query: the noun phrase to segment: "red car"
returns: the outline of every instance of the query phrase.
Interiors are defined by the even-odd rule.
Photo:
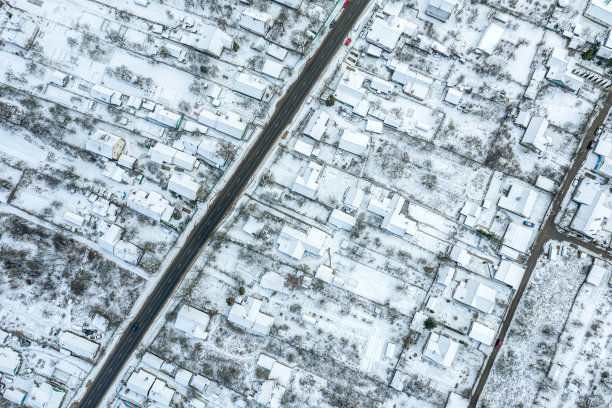
[[[343,5],[343,8],[345,8],[350,4],[350,0],[346,0]]]
[[[345,42],[346,47],[347,46],[351,43],[352,39],[352,38],[349,37]]]
[[[597,144],[596,140],[592,140],[589,145],[588,148],[589,150],[593,150],[591,149],[595,148],[596,144]]]
[[[497,349],[501,348],[501,346],[503,342],[503,340],[502,339],[498,339],[495,346]]]

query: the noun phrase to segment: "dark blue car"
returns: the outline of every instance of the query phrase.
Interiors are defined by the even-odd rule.
[[[138,322],[137,322],[132,326],[131,331],[132,333],[136,332],[137,328],[138,330],[139,324]]]
[[[330,27],[331,29],[336,21],[335,18],[334,21],[333,19],[329,25],[329,29]]]

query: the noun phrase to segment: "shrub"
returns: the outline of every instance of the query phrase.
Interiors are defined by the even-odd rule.
[[[235,302],[234,298],[230,297],[229,296],[226,300],[227,305],[229,306],[233,306]]]
[[[335,103],[335,99],[333,95],[331,93],[325,102],[326,106],[333,106]]]
[[[246,291],[244,287],[241,286],[239,289],[239,293],[241,296],[245,294]]]
[[[437,327],[438,324],[437,323],[433,318],[429,317],[424,323],[424,325],[427,330],[431,330]]]

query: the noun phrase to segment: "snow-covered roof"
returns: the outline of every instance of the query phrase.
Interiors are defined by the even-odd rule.
[[[460,282],[456,288],[452,298],[456,300],[483,312],[487,313],[491,313],[495,305],[495,297],[496,293],[495,290],[477,281],[471,279],[467,279]]]
[[[308,139],[304,138],[299,138],[296,142],[294,146],[294,151],[295,151],[306,156],[306,157],[310,157],[314,149],[314,143]]]
[[[292,371],[291,368],[276,361],[275,361],[272,366],[271,370],[267,379],[274,380],[283,386],[288,386]]]
[[[192,337],[204,339],[207,337],[206,333],[206,329],[210,320],[210,316],[206,313],[188,305],[183,305],[177,314],[177,316],[174,324],[174,328],[183,332]]]
[[[136,162],[136,158],[133,157],[123,153],[120,156],[117,163],[118,165],[131,169],[133,169],[134,165]]]
[[[258,403],[270,408],[279,408],[281,405],[281,399],[285,392],[285,387],[272,380],[266,380],[258,391],[255,398]]]
[[[231,136],[238,139],[242,139],[246,129],[247,123],[240,115],[232,111],[228,111],[218,117],[216,124],[216,130]]]
[[[605,26],[612,26],[612,4],[605,0],[590,0],[586,9],[584,12],[585,16]]]
[[[116,165],[114,162],[108,161],[105,165],[102,175],[117,182],[122,182],[126,176],[126,170]]]
[[[315,162],[310,162],[302,174],[297,176],[292,186],[292,191],[310,198],[314,199],[318,186],[317,180],[323,167]]]
[[[495,338],[495,330],[492,329],[482,324],[477,322],[473,322],[468,335],[473,339],[483,344],[488,346],[492,345]]]
[[[283,65],[277,62],[270,59],[266,59],[263,66],[262,71],[263,74],[270,76],[274,78],[279,79],[282,73],[282,71],[284,67]]]
[[[316,278],[321,280],[327,283],[332,283],[332,282],[334,278],[333,269],[326,265],[320,265],[315,275]]]
[[[185,173],[175,173],[170,177],[168,184],[168,189],[190,200],[196,200],[202,188],[202,186],[198,183],[197,183],[193,177]]]
[[[175,391],[167,386],[167,383],[159,378],[156,378],[150,390],[148,395],[149,399],[164,405],[169,406],[172,399],[174,395]]]
[[[394,49],[404,30],[407,21],[397,16],[389,16],[386,20],[379,17],[375,18],[366,36],[367,43],[368,42],[390,52]]]
[[[176,373],[174,377],[175,382],[185,387],[187,387],[189,384],[193,376],[193,373],[183,368],[180,368]]]
[[[85,220],[82,216],[67,210],[64,213],[64,220],[80,227],[82,226]]]
[[[383,49],[373,44],[369,44],[369,45],[366,51],[367,55],[374,56],[372,57],[379,58],[382,54]]]
[[[160,370],[162,365],[164,362],[164,360],[157,356],[149,352],[146,352],[143,356],[141,362],[142,364],[147,365],[157,370]]]
[[[10,20],[2,32],[0,38],[6,42],[27,50],[32,46],[36,37],[39,32],[39,28],[33,19],[20,17],[18,13],[15,13]]]
[[[398,194],[394,194],[389,201],[388,209],[385,213],[380,227],[394,234],[401,236],[408,232],[415,230],[416,228],[414,221],[408,219],[402,212],[406,203],[405,199]],[[367,209],[370,210],[370,205],[372,205],[372,200],[370,200],[370,204]]]
[[[341,228],[350,231],[356,222],[356,218],[337,209],[334,209],[330,214],[328,221],[328,223],[338,228]]]
[[[538,193],[533,189],[527,186],[516,183],[511,186],[507,196],[501,196],[498,202],[498,206],[516,214],[529,218],[536,203],[538,198]]]
[[[456,269],[448,266],[443,266],[438,269],[438,274],[436,280],[436,281],[444,286],[449,286],[454,276]]]
[[[288,53],[289,52],[285,49],[275,44],[270,43],[266,49],[266,54],[281,61],[283,61]]]
[[[604,157],[608,157],[612,151],[612,143],[609,139],[609,135],[604,136],[606,137],[600,137],[597,141],[593,151],[596,154]]]
[[[344,198],[344,205],[348,208],[352,210],[356,210],[360,207],[364,197],[365,197],[365,193],[359,188],[355,186],[350,186],[347,190],[346,194]]]
[[[165,199],[162,195],[156,192],[152,191],[148,193],[143,190],[137,189],[132,192],[126,199],[127,207],[139,213],[159,221],[168,222],[174,210],[169,201]]]
[[[580,204],[580,205],[570,225],[571,228],[585,235],[592,237],[598,233],[611,217],[611,210],[605,206],[607,195],[601,190],[596,190],[592,204]]]
[[[603,267],[597,264],[593,264],[590,269],[586,279],[587,283],[589,283],[596,286],[600,285],[606,273],[606,269]]]
[[[179,150],[174,156],[173,160],[173,164],[174,164],[186,170],[190,171],[194,169],[196,162],[196,157],[192,155]]]
[[[18,373],[21,364],[21,355],[18,351],[14,350],[9,347],[0,347],[0,373],[8,374],[12,376]]]
[[[231,308],[227,319],[234,324],[261,335],[268,335],[274,321],[274,318],[268,315],[261,313],[260,310],[262,304],[261,300],[250,297],[244,302],[242,303],[235,303]]]
[[[453,105],[457,105],[460,101],[463,94],[463,92],[456,88],[449,87],[448,89],[444,100],[449,103]]]
[[[391,82],[380,78],[375,76],[373,76],[370,83],[370,87],[375,90],[379,93],[388,93],[393,90],[394,86]]]
[[[458,394],[450,391],[449,395],[445,408],[468,408],[469,404],[469,400]]]
[[[525,226],[521,224],[514,223],[510,223],[503,238],[503,245],[507,246],[515,250],[523,253],[527,253],[529,248],[531,238],[534,230],[532,228]]]
[[[261,12],[252,8],[245,8],[242,12],[240,18],[240,27],[259,35],[265,36],[273,24],[274,21],[272,16],[266,13]]]
[[[116,244],[113,249],[113,253],[120,258],[131,264],[136,265],[139,261],[142,256],[143,251],[134,244],[123,240],[119,240]]]
[[[406,63],[395,61],[388,62],[388,66],[394,70],[391,80],[399,83],[403,85],[403,92],[419,100],[424,100],[428,93],[430,88],[433,83],[433,79],[410,68]]]
[[[25,405],[32,408],[60,408],[66,393],[66,392],[58,388],[53,387],[49,384],[45,382],[33,388],[30,392],[25,401]]]
[[[99,239],[98,241],[100,245],[103,249],[112,253],[114,252],[114,248],[117,243],[120,239],[123,232],[122,228],[115,224],[112,224],[104,233]]]
[[[326,248],[328,248],[331,238],[328,234],[323,231],[313,227],[309,228],[307,233],[298,230],[284,224],[277,241],[279,251],[299,260],[303,257],[304,252],[308,252],[317,256],[322,256]]]
[[[384,6],[383,10],[382,10],[385,15],[392,16],[397,16],[401,13],[403,6],[403,2],[401,1],[387,1]]]
[[[424,356],[445,367],[450,367],[454,359],[460,344],[443,335],[432,332],[429,337],[423,349],[423,356]]]
[[[430,0],[426,9],[424,13],[445,23],[450,17],[456,6],[456,0]]]
[[[364,134],[348,130],[345,130],[342,135],[339,143],[338,148],[360,156],[365,152],[368,146],[370,141],[370,137]]]
[[[515,289],[518,289],[522,280],[523,274],[524,276],[525,269],[517,264],[506,260],[502,260],[494,276],[495,279],[505,283]]]
[[[50,82],[56,85],[63,87],[67,84],[69,78],[68,75],[67,75],[62,72],[55,70],[49,76],[49,78]]]
[[[366,91],[362,86],[365,80],[365,76],[357,71],[346,71],[343,75],[335,91],[335,99],[353,107],[359,103],[363,97]]]
[[[489,55],[493,54],[496,47],[503,35],[504,31],[504,27],[494,22],[492,22],[487,28],[483,34],[476,48]]]
[[[256,99],[261,100],[265,94],[266,85],[260,81],[257,77],[250,75],[242,71],[236,78],[233,85],[233,90]]]
[[[466,267],[469,263],[471,259],[471,256],[469,252],[464,248],[458,245],[454,245],[451,251],[450,256],[451,259],[456,262],[460,265]]]
[[[25,400],[27,395],[24,391],[14,388],[10,387],[12,388],[5,389],[3,394],[2,397],[8,401],[18,405],[22,404]]]
[[[285,280],[283,276],[277,273],[272,271],[267,271],[262,277],[259,284],[262,288],[285,294],[289,294],[289,289],[285,285]]]
[[[161,165],[165,163],[173,163],[174,157],[178,150],[162,143],[158,142],[150,150],[150,156],[152,161]]]
[[[154,110],[148,114],[148,118],[161,124],[174,128],[179,128],[181,123],[183,119],[183,115],[170,111],[160,105],[157,105]]]
[[[59,335],[59,346],[68,350],[73,354],[84,358],[93,359],[96,355],[98,351],[100,346],[96,343],[85,338],[77,335],[71,332],[65,331]]]
[[[125,141],[117,136],[98,129],[86,142],[86,150],[101,155],[110,159],[117,160],[121,154],[122,151],[125,146]]]
[[[553,192],[555,188],[555,181],[547,177],[540,175],[537,178],[535,186],[549,192]]]
[[[514,121],[514,123],[518,126],[525,128],[527,127],[530,121],[531,117],[531,115],[529,111],[524,110],[520,110],[517,116]]]
[[[364,130],[374,133],[381,134],[383,131],[383,122],[381,121],[368,119],[366,122],[366,129]]]
[[[138,371],[134,371],[128,379],[127,384],[127,388],[136,393],[143,396],[147,396],[156,378],[154,375],[142,369]]]
[[[250,235],[254,235],[259,233],[263,228],[264,227],[264,223],[260,221],[251,215],[249,215],[249,217],[243,228],[243,231]]]
[[[271,357],[264,354],[260,354],[260,355],[257,362],[257,366],[261,367],[268,370],[271,370],[273,365],[276,361],[275,359]]]
[[[311,137],[316,140],[320,140],[324,133],[326,129],[326,125],[329,119],[329,115],[323,110],[318,110],[311,116],[304,129],[304,134]]]
[[[232,47],[233,39],[227,34],[218,28],[210,25],[204,25],[199,28],[199,33],[190,33],[182,36],[180,42],[218,58],[220,57],[224,50]]]
[[[120,106],[122,102],[121,100],[122,94],[112,89],[105,87],[101,85],[97,84],[92,87],[90,91],[90,96],[95,99],[105,102],[105,103]]]

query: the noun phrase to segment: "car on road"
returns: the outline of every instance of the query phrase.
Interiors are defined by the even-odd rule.
[[[350,4],[350,0],[346,0],[343,5],[343,8],[345,8]]]
[[[131,331],[132,333],[136,332],[136,331],[138,328],[140,324],[137,322],[132,326]]]
[[[588,150],[590,150],[594,149],[597,143],[596,140],[591,140],[590,144],[589,142]]]
[[[329,25],[330,30],[331,29],[335,23],[336,22],[335,18],[334,21],[333,19]]]
[[[525,221],[522,223],[526,226],[533,228],[535,227],[535,224],[529,221]]]
[[[352,38],[349,37],[345,42],[346,47],[347,46],[351,43],[352,39]]]
[[[496,348],[498,349],[501,348],[503,341],[502,339],[497,339],[497,341],[495,347]]]

